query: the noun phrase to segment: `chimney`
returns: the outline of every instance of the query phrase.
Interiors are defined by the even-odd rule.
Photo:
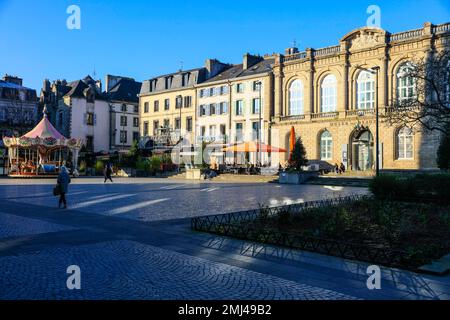
[[[299,53],[299,51],[297,47],[292,47],[285,49],[285,55],[290,55],[294,54]]]
[[[49,92],[50,90],[50,83],[49,79],[45,79],[43,82],[43,87],[42,87],[44,92]]]
[[[23,79],[15,76],[10,76],[12,75],[5,74],[5,76],[3,78],[4,81],[7,82],[16,84],[22,87]]]
[[[105,91],[108,92],[120,81],[123,77],[111,75],[107,74],[105,77]]]
[[[250,53],[246,53],[243,58],[243,70],[246,70],[263,60],[263,58],[259,56],[248,54]]]
[[[102,93],[102,84],[101,80],[97,80],[95,83],[96,88],[98,93]]]
[[[216,59],[207,59],[205,63],[205,66],[208,72],[207,78],[209,78],[213,77],[221,72],[226,68],[226,64],[225,64],[221,62]]]

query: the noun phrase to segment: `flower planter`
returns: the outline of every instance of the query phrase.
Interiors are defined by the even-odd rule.
[[[279,176],[279,183],[282,184],[303,184],[310,180],[310,179],[318,177],[318,173],[316,172],[281,172]]]
[[[200,180],[201,178],[201,169],[186,169],[186,179],[189,180]]]

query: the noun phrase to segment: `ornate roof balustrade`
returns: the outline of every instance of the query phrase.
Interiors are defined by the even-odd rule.
[[[341,48],[340,44],[336,46],[332,46],[319,49],[313,51],[313,56],[316,57],[322,56],[333,55],[340,52]]]
[[[412,30],[404,32],[392,34],[390,37],[390,40],[391,42],[396,41],[403,41],[412,39],[419,38],[424,34],[423,29],[415,29],[417,30]]]

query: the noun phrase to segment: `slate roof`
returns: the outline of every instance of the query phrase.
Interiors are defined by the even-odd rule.
[[[235,65],[219,74],[211,78],[203,83],[209,83],[213,82],[226,80],[230,79],[231,80],[243,77],[251,76],[269,72],[272,70],[272,67],[276,60],[271,58],[265,59],[244,70],[243,69],[243,64]]]
[[[95,88],[95,80],[94,80],[89,76],[88,76],[81,80],[77,80],[69,83],[66,85],[71,88],[65,95],[65,96],[70,97],[77,97],[82,98],[86,97],[85,93],[89,86],[94,86]],[[102,93],[97,92],[97,90],[94,90],[95,94],[95,99],[98,100],[107,100],[107,97]]]
[[[144,81],[141,88],[140,94],[143,94],[157,92],[161,92],[169,90],[179,89],[191,87],[202,82],[206,79],[207,72],[206,68],[202,67],[203,68],[198,68],[189,70],[185,70],[174,73],[162,75],[152,79]],[[166,89],[166,78],[170,78],[168,77],[172,78],[172,83],[169,89]],[[183,76],[187,74],[187,82],[183,84]]]
[[[119,101],[125,101],[137,103],[139,102],[138,94],[140,93],[141,89],[142,83],[128,78],[121,78],[119,82],[110,89],[106,94],[110,100]]]
[[[34,89],[28,88],[11,82],[7,82],[3,80],[0,80],[0,87],[5,88],[15,89],[22,90],[30,90],[35,91]]]

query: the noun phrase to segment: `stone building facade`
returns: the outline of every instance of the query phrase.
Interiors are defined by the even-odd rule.
[[[271,56],[262,57],[248,54],[244,55],[242,64],[234,65],[196,87],[198,98],[196,120],[196,143],[204,141],[215,144],[220,151],[224,146],[236,143],[261,140],[265,144],[269,144],[269,125],[272,114],[273,98],[273,79],[272,66],[275,59]],[[262,154],[263,159],[257,159],[257,154],[251,153],[248,158],[252,163],[268,161],[267,154]],[[245,155],[235,155],[233,159],[226,159],[227,162],[245,163]],[[220,163],[224,162],[223,156],[216,159]],[[261,84],[261,94],[259,89]]]
[[[436,26],[426,22],[422,28],[395,34],[389,33],[381,29],[365,27],[353,31],[344,36],[338,45],[320,49],[308,49],[304,52],[300,52],[295,48],[288,48],[285,55],[278,55],[274,65],[274,114],[272,126],[272,144],[289,149],[290,128],[294,127],[297,135],[301,137],[306,149],[308,158],[323,164],[343,163],[350,170],[370,170],[375,168],[375,110],[378,105],[381,118],[379,136],[380,168],[386,170],[408,169],[415,170],[436,169],[436,152],[439,141],[439,134],[426,132],[418,127],[410,128],[388,125],[382,118],[388,107],[397,99],[405,99],[415,94],[412,82],[404,76],[402,70],[415,60],[445,49],[450,48],[450,24]],[[272,164],[284,163],[287,159],[287,154],[273,154]]]
[[[107,96],[102,91],[102,85],[100,80],[94,80],[91,76],[87,76],[83,79],[70,82],[63,80],[54,81],[51,85],[48,80],[44,80],[44,85],[41,91],[41,95],[40,102],[41,108],[46,107],[49,113],[49,119],[58,131],[66,137],[82,138],[86,143],[86,151],[89,153],[102,152],[108,152],[110,144],[110,116]]]
[[[105,94],[109,102],[110,120],[109,152],[128,152],[133,143],[140,141],[139,120],[139,100],[138,95],[140,92],[142,83],[138,82],[131,78],[118,76],[107,75],[105,83],[106,89]]]
[[[23,86],[23,79],[14,76],[6,75],[0,80],[0,175],[4,175],[7,174],[7,149],[4,145],[2,140],[4,136],[14,136],[18,137],[23,135],[33,128],[37,121],[37,98],[35,90]]]
[[[139,97],[140,130],[142,138],[140,146],[146,148],[155,143],[168,144],[174,144],[183,138],[187,144],[195,144],[195,126],[197,99],[196,89],[197,85],[216,75],[228,66],[218,60],[208,59],[204,67],[190,70],[182,71],[157,77],[143,82]]]

